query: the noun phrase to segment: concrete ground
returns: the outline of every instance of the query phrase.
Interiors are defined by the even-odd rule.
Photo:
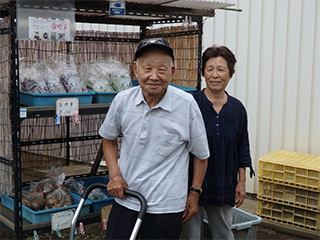
[[[278,223],[265,219],[262,218],[262,222],[258,225],[265,228],[272,229],[276,231],[284,234],[288,234],[296,236],[301,237],[301,239],[315,239],[319,240],[320,238],[320,232],[316,233],[314,233],[310,231],[303,230],[299,228]],[[240,209],[253,215],[257,215],[257,201],[256,196],[252,196],[247,194],[247,196],[244,203],[240,208]],[[319,215],[320,217],[320,212]]]

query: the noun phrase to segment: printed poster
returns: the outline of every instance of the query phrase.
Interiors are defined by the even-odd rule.
[[[30,17],[28,18],[29,22],[29,39],[34,40],[42,40],[63,41],[70,41],[70,34],[71,30],[70,25],[70,20],[66,19],[53,18],[35,17]]]

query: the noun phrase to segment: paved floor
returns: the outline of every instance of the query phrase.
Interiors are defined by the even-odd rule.
[[[300,228],[289,226],[264,219],[262,219],[261,225],[275,230],[281,232],[290,234],[302,237],[308,239],[306,238],[313,239],[320,239],[320,232],[318,233],[314,233],[309,231],[301,230]],[[245,200],[244,204],[239,208],[242,209],[242,210],[251,214],[256,215],[257,211],[257,201],[255,196],[251,196],[249,195]],[[320,212],[319,215],[320,217]]]

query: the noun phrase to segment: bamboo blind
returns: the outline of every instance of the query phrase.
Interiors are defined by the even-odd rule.
[[[166,38],[170,45],[174,51],[176,71],[172,79],[172,83],[180,85],[189,87],[196,88],[197,84],[197,68],[198,43],[199,35],[186,35],[182,36],[168,37]],[[173,32],[180,32],[198,30],[198,26],[179,26],[177,27],[165,27],[151,30],[147,31],[147,36],[150,35],[165,34]]]
[[[1,80],[0,89],[0,129],[0,156],[8,160],[13,160],[12,137],[12,133],[11,110],[11,96],[10,92],[11,84],[10,72],[11,68],[11,53],[10,34],[0,34],[0,82]],[[13,166],[0,162],[0,192],[4,194],[11,195],[13,188]],[[0,28],[10,28],[10,18],[5,18],[0,20]]]

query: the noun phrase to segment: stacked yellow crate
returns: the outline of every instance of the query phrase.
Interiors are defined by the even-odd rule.
[[[315,232],[320,231],[320,156],[281,150],[278,150],[259,159],[259,182],[257,215],[263,218],[276,222],[297,227],[303,229]]]

